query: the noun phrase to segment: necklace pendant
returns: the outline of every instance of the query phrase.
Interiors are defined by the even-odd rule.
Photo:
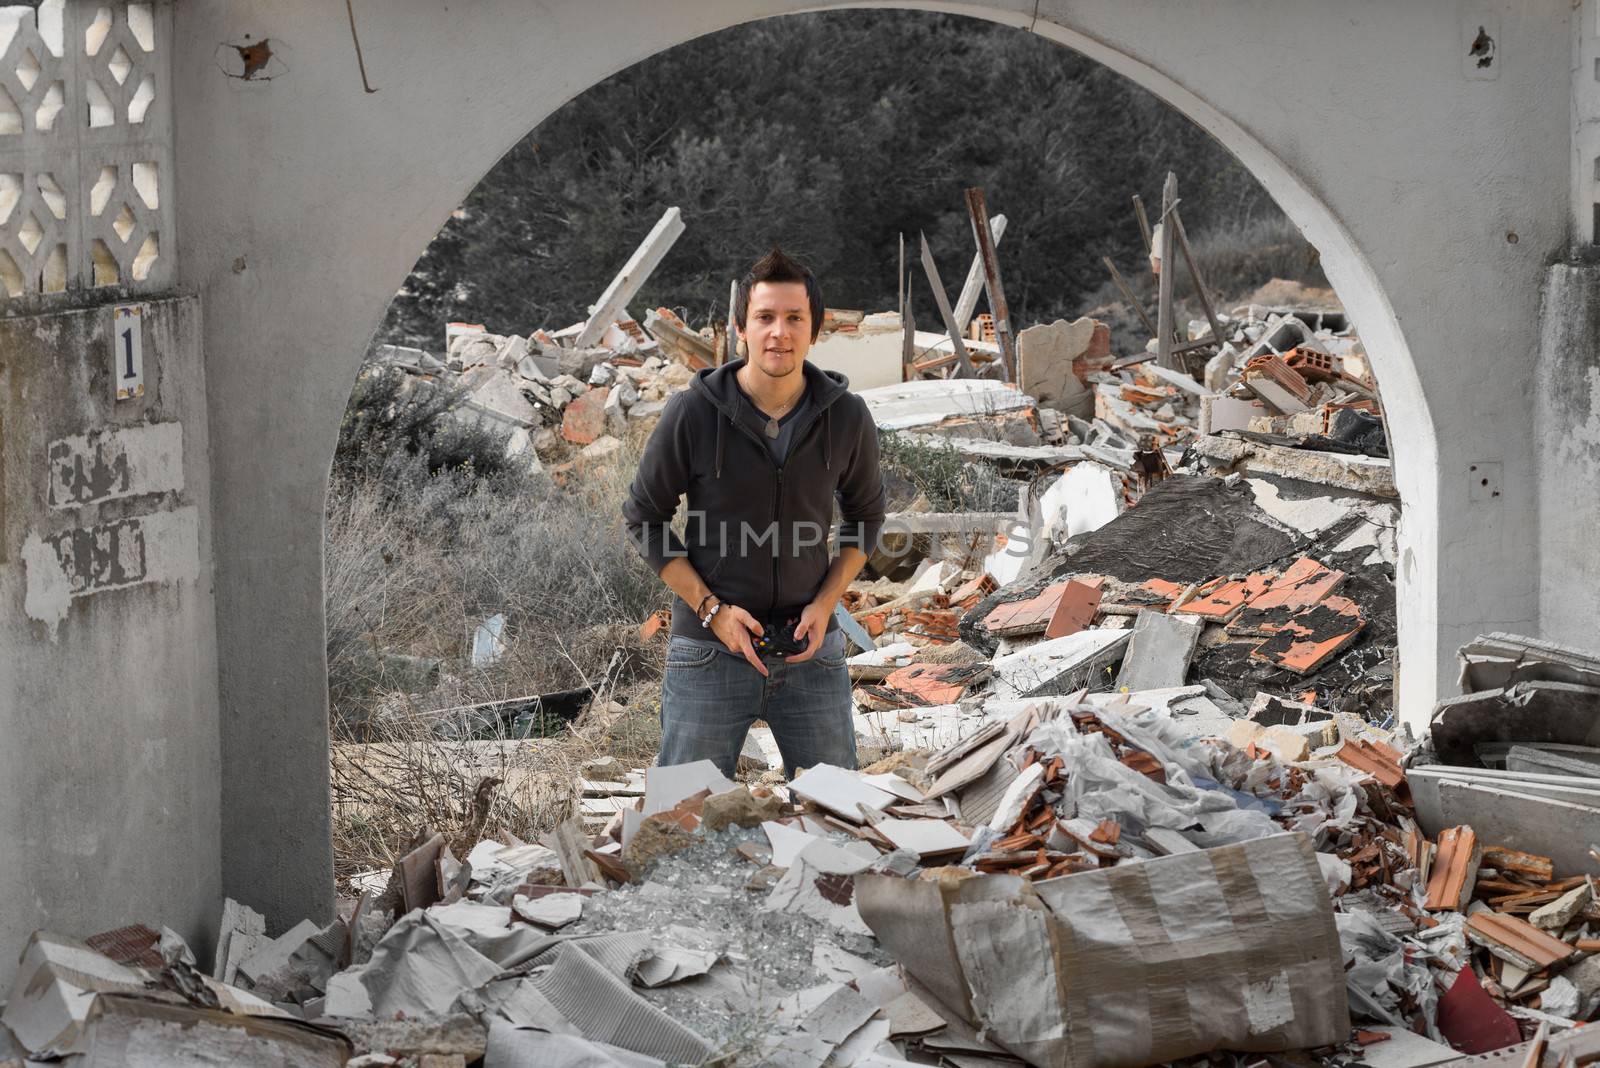
[[[764,429],[765,435],[770,439],[777,439],[780,433],[780,426],[777,420],[769,417]]]

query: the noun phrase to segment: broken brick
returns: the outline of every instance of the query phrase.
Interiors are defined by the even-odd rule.
[[[567,441],[581,445],[590,445],[606,431],[606,416],[604,405],[610,390],[606,387],[596,387],[590,389],[573,400],[568,404],[563,414],[562,435]]]

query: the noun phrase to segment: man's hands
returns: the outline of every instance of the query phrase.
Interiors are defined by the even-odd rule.
[[[802,652],[786,658],[787,663],[799,663],[811,659],[819,649],[825,637],[829,620],[833,612],[834,601],[830,600],[814,600],[806,606],[795,629],[796,641],[806,641],[806,649]]]
[[[712,619],[709,628],[716,637],[732,652],[740,654],[764,677],[770,674],[756,653],[750,636],[763,634],[763,627],[749,612],[738,606],[724,603]]]

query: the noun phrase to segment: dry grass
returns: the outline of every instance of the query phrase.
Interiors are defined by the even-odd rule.
[[[1328,286],[1317,251],[1282,213],[1275,212],[1238,227],[1190,235],[1197,264],[1220,311],[1231,307],[1268,279],[1280,278],[1320,288]],[[1087,313],[1108,323],[1112,331],[1113,351],[1121,355],[1142,350],[1150,335],[1109,279],[1086,302]],[[1144,262],[1119,262],[1119,267],[1153,319],[1157,302],[1157,282]],[[1204,314],[1180,255],[1175,305],[1178,323],[1202,318]]]
[[[626,541],[619,510],[637,460],[640,437],[635,434],[618,462],[568,478],[566,488],[547,478],[486,481],[462,473],[416,474],[409,493],[395,494],[395,478],[336,480],[330,491],[326,540],[326,604],[334,755],[332,765],[336,870],[341,880],[361,870],[389,867],[419,826],[440,830],[459,851],[485,836],[508,833],[529,841],[575,812],[583,762],[610,753],[631,766],[647,766],[659,745],[658,706],[663,642],[646,647],[637,636],[639,622],[668,600],[667,591]],[[518,739],[510,722],[486,723],[468,739],[446,736],[441,709],[587,687],[597,687],[592,707],[570,730],[555,722],[535,723],[536,738]],[[471,664],[472,635],[479,622],[495,612],[506,616],[504,652],[490,664]]]

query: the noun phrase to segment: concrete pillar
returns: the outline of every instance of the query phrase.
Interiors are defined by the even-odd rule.
[[[1572,230],[1574,245],[1580,247],[1600,244],[1600,0],[1575,0],[1574,7],[1572,48],[1573,52],[1571,105],[1573,130],[1571,168],[1572,190]]]
[[[1540,581],[1540,628],[1542,637],[1591,649],[1600,647],[1600,529],[1600,264],[1559,263],[1549,269],[1545,285],[1540,357],[1535,380],[1539,458],[1538,498]]]
[[[118,400],[117,386],[127,368],[126,329],[110,305],[0,320],[0,785],[0,990],[8,984],[29,932],[43,928],[80,936],[136,922],[174,927],[204,959],[219,906],[219,742],[209,520],[210,478],[199,299],[146,301],[137,331],[143,388]]]

